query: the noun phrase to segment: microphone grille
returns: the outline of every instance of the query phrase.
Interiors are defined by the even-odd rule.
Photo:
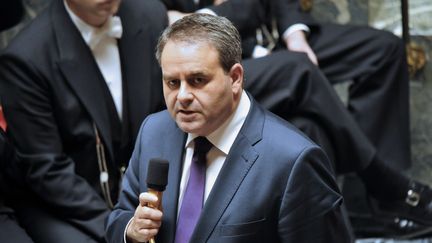
[[[166,187],[167,183],[168,177],[169,164],[167,160],[162,159],[158,158],[152,158],[154,159],[150,159],[148,166],[147,175],[147,187],[158,191],[164,191]]]

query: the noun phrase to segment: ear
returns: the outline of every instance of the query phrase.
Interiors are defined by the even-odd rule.
[[[229,72],[229,75],[232,81],[232,89],[234,94],[239,94],[242,92],[244,75],[244,71],[242,65],[239,63],[235,63],[231,68]]]

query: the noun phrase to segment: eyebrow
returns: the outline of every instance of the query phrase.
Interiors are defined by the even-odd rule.
[[[192,71],[186,75],[188,78],[193,77],[206,77],[210,75],[206,72],[200,71]],[[163,80],[169,80],[178,79],[175,75],[165,74],[162,75]]]

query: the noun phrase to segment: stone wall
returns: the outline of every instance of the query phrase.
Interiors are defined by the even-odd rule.
[[[412,136],[411,140],[413,165],[411,169],[408,173],[422,181],[432,185],[432,64],[431,60],[432,50],[432,1],[428,0],[409,0],[409,28],[411,44],[421,47],[424,51],[426,63],[424,67],[412,77],[410,84],[410,91],[411,97],[410,101],[411,109],[411,126]],[[401,4],[399,0],[371,0],[369,3],[369,24],[377,28],[389,30],[400,36],[402,33],[400,8]]]

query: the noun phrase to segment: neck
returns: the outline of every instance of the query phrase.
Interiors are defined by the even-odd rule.
[[[95,18],[91,16],[89,16],[86,18],[85,16],[81,16],[77,14],[77,16],[81,18],[83,21],[92,26],[97,28],[101,27],[107,22],[108,18]]]

